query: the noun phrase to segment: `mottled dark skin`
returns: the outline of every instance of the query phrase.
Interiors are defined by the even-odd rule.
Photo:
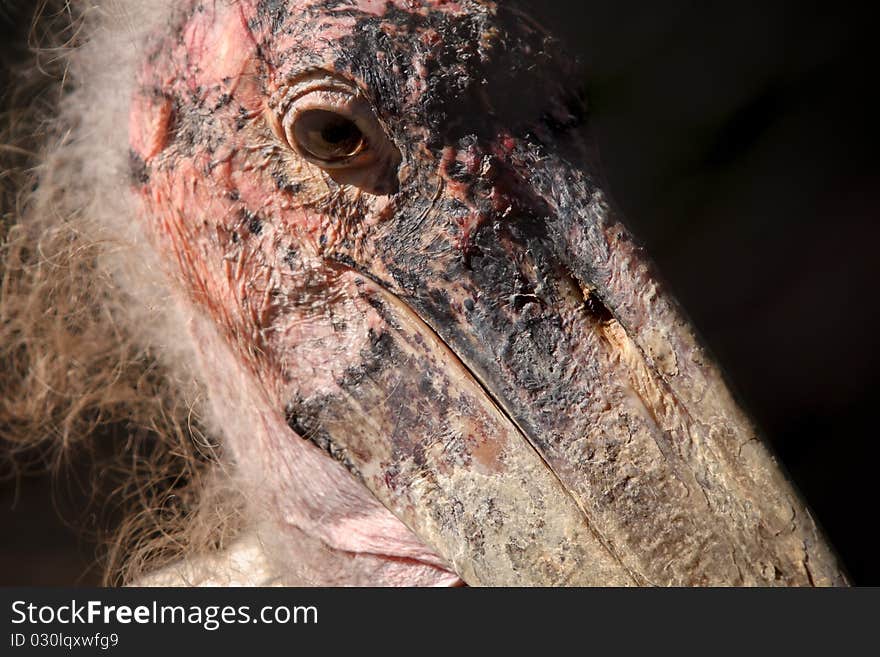
[[[290,430],[287,438],[304,437],[344,467],[469,583],[764,584],[840,583],[844,580],[802,504],[777,471],[647,260],[615,217],[598,183],[596,159],[584,132],[587,115],[576,70],[555,40],[511,3],[252,0],[226,4],[188,2],[170,31],[158,35],[141,73],[132,119],[132,180],[144,203],[145,226],[188,300],[216,326]],[[314,78],[332,104],[356,96],[375,160],[341,169],[316,165],[291,145],[284,121]]]

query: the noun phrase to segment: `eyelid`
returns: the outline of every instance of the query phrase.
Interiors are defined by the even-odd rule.
[[[305,72],[289,80],[280,86],[272,95],[269,100],[269,108],[275,111],[280,115],[286,112],[293,103],[303,96],[315,92],[335,92],[353,97],[360,97],[360,92],[357,86],[326,71],[316,69]]]
[[[282,115],[282,125],[290,118],[309,110],[319,109],[334,112],[354,121],[360,116],[367,116],[372,117],[372,112],[364,99],[335,91],[315,90],[304,93],[288,105]]]

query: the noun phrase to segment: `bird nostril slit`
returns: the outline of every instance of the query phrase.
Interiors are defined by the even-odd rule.
[[[593,290],[589,290],[584,299],[584,307],[589,315],[594,318],[597,323],[605,324],[614,320],[613,315],[604,303]]]
[[[593,287],[588,284],[582,284],[571,272],[567,272],[560,285],[560,292],[565,296],[583,307],[588,316],[597,324],[607,324],[615,319],[612,313]]]

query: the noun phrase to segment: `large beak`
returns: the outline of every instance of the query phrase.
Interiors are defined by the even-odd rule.
[[[449,564],[470,585],[841,585],[847,582],[812,517],[732,397],[717,368],[623,225],[616,221],[601,191],[576,166],[542,155],[539,167],[496,159],[473,172],[491,192],[493,207],[465,224],[443,212],[453,185],[449,180],[430,205],[402,223],[385,226],[375,238],[372,265],[359,271],[358,293],[380,316],[359,367],[349,369],[339,395],[290,407],[289,423],[347,465],[376,496]]]

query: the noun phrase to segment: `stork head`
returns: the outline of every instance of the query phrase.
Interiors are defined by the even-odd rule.
[[[511,2],[426,0],[189,0],[153,38],[140,67],[130,118],[131,171],[144,227],[193,318],[192,331],[201,353],[200,372],[236,462],[249,472],[280,521],[343,551],[385,556],[403,569],[426,566],[476,584],[754,584],[839,583],[844,581],[814,523],[730,396],[713,363],[607,201],[584,127],[587,114],[577,71],[552,37]]]

